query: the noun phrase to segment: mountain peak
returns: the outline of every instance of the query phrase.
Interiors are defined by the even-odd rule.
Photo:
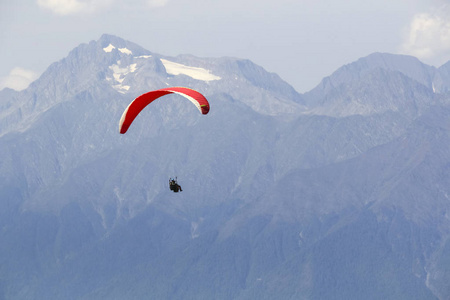
[[[417,101],[423,104],[423,97],[428,99],[432,93],[440,93],[442,84],[437,84],[438,70],[423,63],[418,59],[411,56],[376,52],[349,64],[342,66],[331,75],[323,79],[319,85],[305,95],[309,107],[314,111],[336,116],[377,113],[386,111],[389,106],[391,110],[404,109],[405,104],[409,103],[407,107]],[[415,90],[414,96],[404,94],[405,90]],[[368,97],[369,93],[373,97]],[[367,102],[371,99],[372,103]]]
[[[418,59],[414,57],[406,55],[384,53],[376,52],[344,66],[335,71],[332,75],[324,79],[321,84],[327,83],[332,85],[334,87],[356,80],[377,69],[382,69],[388,71],[397,71],[414,80],[426,86],[431,88],[432,84],[432,80],[436,69],[423,63]]]
[[[136,44],[113,35],[107,34],[103,34],[98,41],[94,42],[97,47],[102,49],[104,52],[109,53],[116,51],[118,51],[123,54],[138,56],[141,55],[151,55],[150,51],[147,50]]]
[[[102,34],[98,41],[98,42],[103,43],[109,43],[113,42],[120,43],[126,43],[126,40],[117,36],[109,34]]]

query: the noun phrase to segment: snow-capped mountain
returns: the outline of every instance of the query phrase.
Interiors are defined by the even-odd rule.
[[[425,65],[414,57],[376,53],[340,68],[310,92],[301,95],[278,76],[249,61],[236,58],[200,58],[189,55],[170,57],[154,53],[115,36],[103,35],[99,40],[78,46],[63,59],[51,65],[43,75],[21,93],[6,89],[0,93],[0,298],[63,299],[372,299],[448,299],[450,266],[445,258],[449,255],[450,213],[450,125],[449,64],[436,68]],[[186,86],[202,92],[210,102],[211,112],[202,116],[191,103],[175,95],[159,98],[141,113],[124,136],[118,133],[120,116],[127,105],[137,96],[147,91],[170,86]],[[175,194],[168,189],[168,178],[177,175],[184,192]]]

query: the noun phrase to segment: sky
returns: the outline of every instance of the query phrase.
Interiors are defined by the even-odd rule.
[[[276,73],[301,93],[309,91],[340,67],[375,52],[413,55],[425,63],[438,67],[450,60],[450,0],[381,0],[375,1],[345,0],[90,0],[0,0],[0,86],[0,90],[6,87],[22,90],[35,80],[53,63],[66,57],[71,50],[81,44],[96,40],[104,33],[115,35],[135,43],[154,53],[171,56],[190,54],[200,57],[233,57],[251,60],[268,71]]]

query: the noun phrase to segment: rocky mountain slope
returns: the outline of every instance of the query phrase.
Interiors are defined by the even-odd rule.
[[[0,90],[0,298],[127,299],[446,299],[450,297],[450,265],[446,258],[449,254],[450,167],[450,71],[449,64],[436,68],[425,65],[413,57],[375,53],[341,68],[308,93],[300,94],[278,76],[247,60],[232,58],[200,58],[188,55],[169,57],[151,52],[115,36],[105,35],[98,40],[78,46],[65,58],[51,65],[45,73],[24,91]],[[143,92],[168,86],[187,86],[202,92],[210,102],[211,112],[203,117],[190,102],[175,95],[159,99],[141,113],[125,135],[118,134],[119,119],[128,103]],[[176,194],[169,191],[167,180],[177,175],[184,192]]]

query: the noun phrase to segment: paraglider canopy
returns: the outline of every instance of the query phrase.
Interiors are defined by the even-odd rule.
[[[192,89],[183,87],[173,87],[169,88],[165,88],[149,92],[139,96],[130,103],[128,107],[124,111],[120,120],[119,129],[121,134],[125,134],[131,124],[137,116],[144,108],[155,100],[165,95],[174,93],[182,96],[186,98],[192,102],[198,109],[201,113],[205,115],[209,112],[210,108],[209,104],[206,98],[200,93]]]

